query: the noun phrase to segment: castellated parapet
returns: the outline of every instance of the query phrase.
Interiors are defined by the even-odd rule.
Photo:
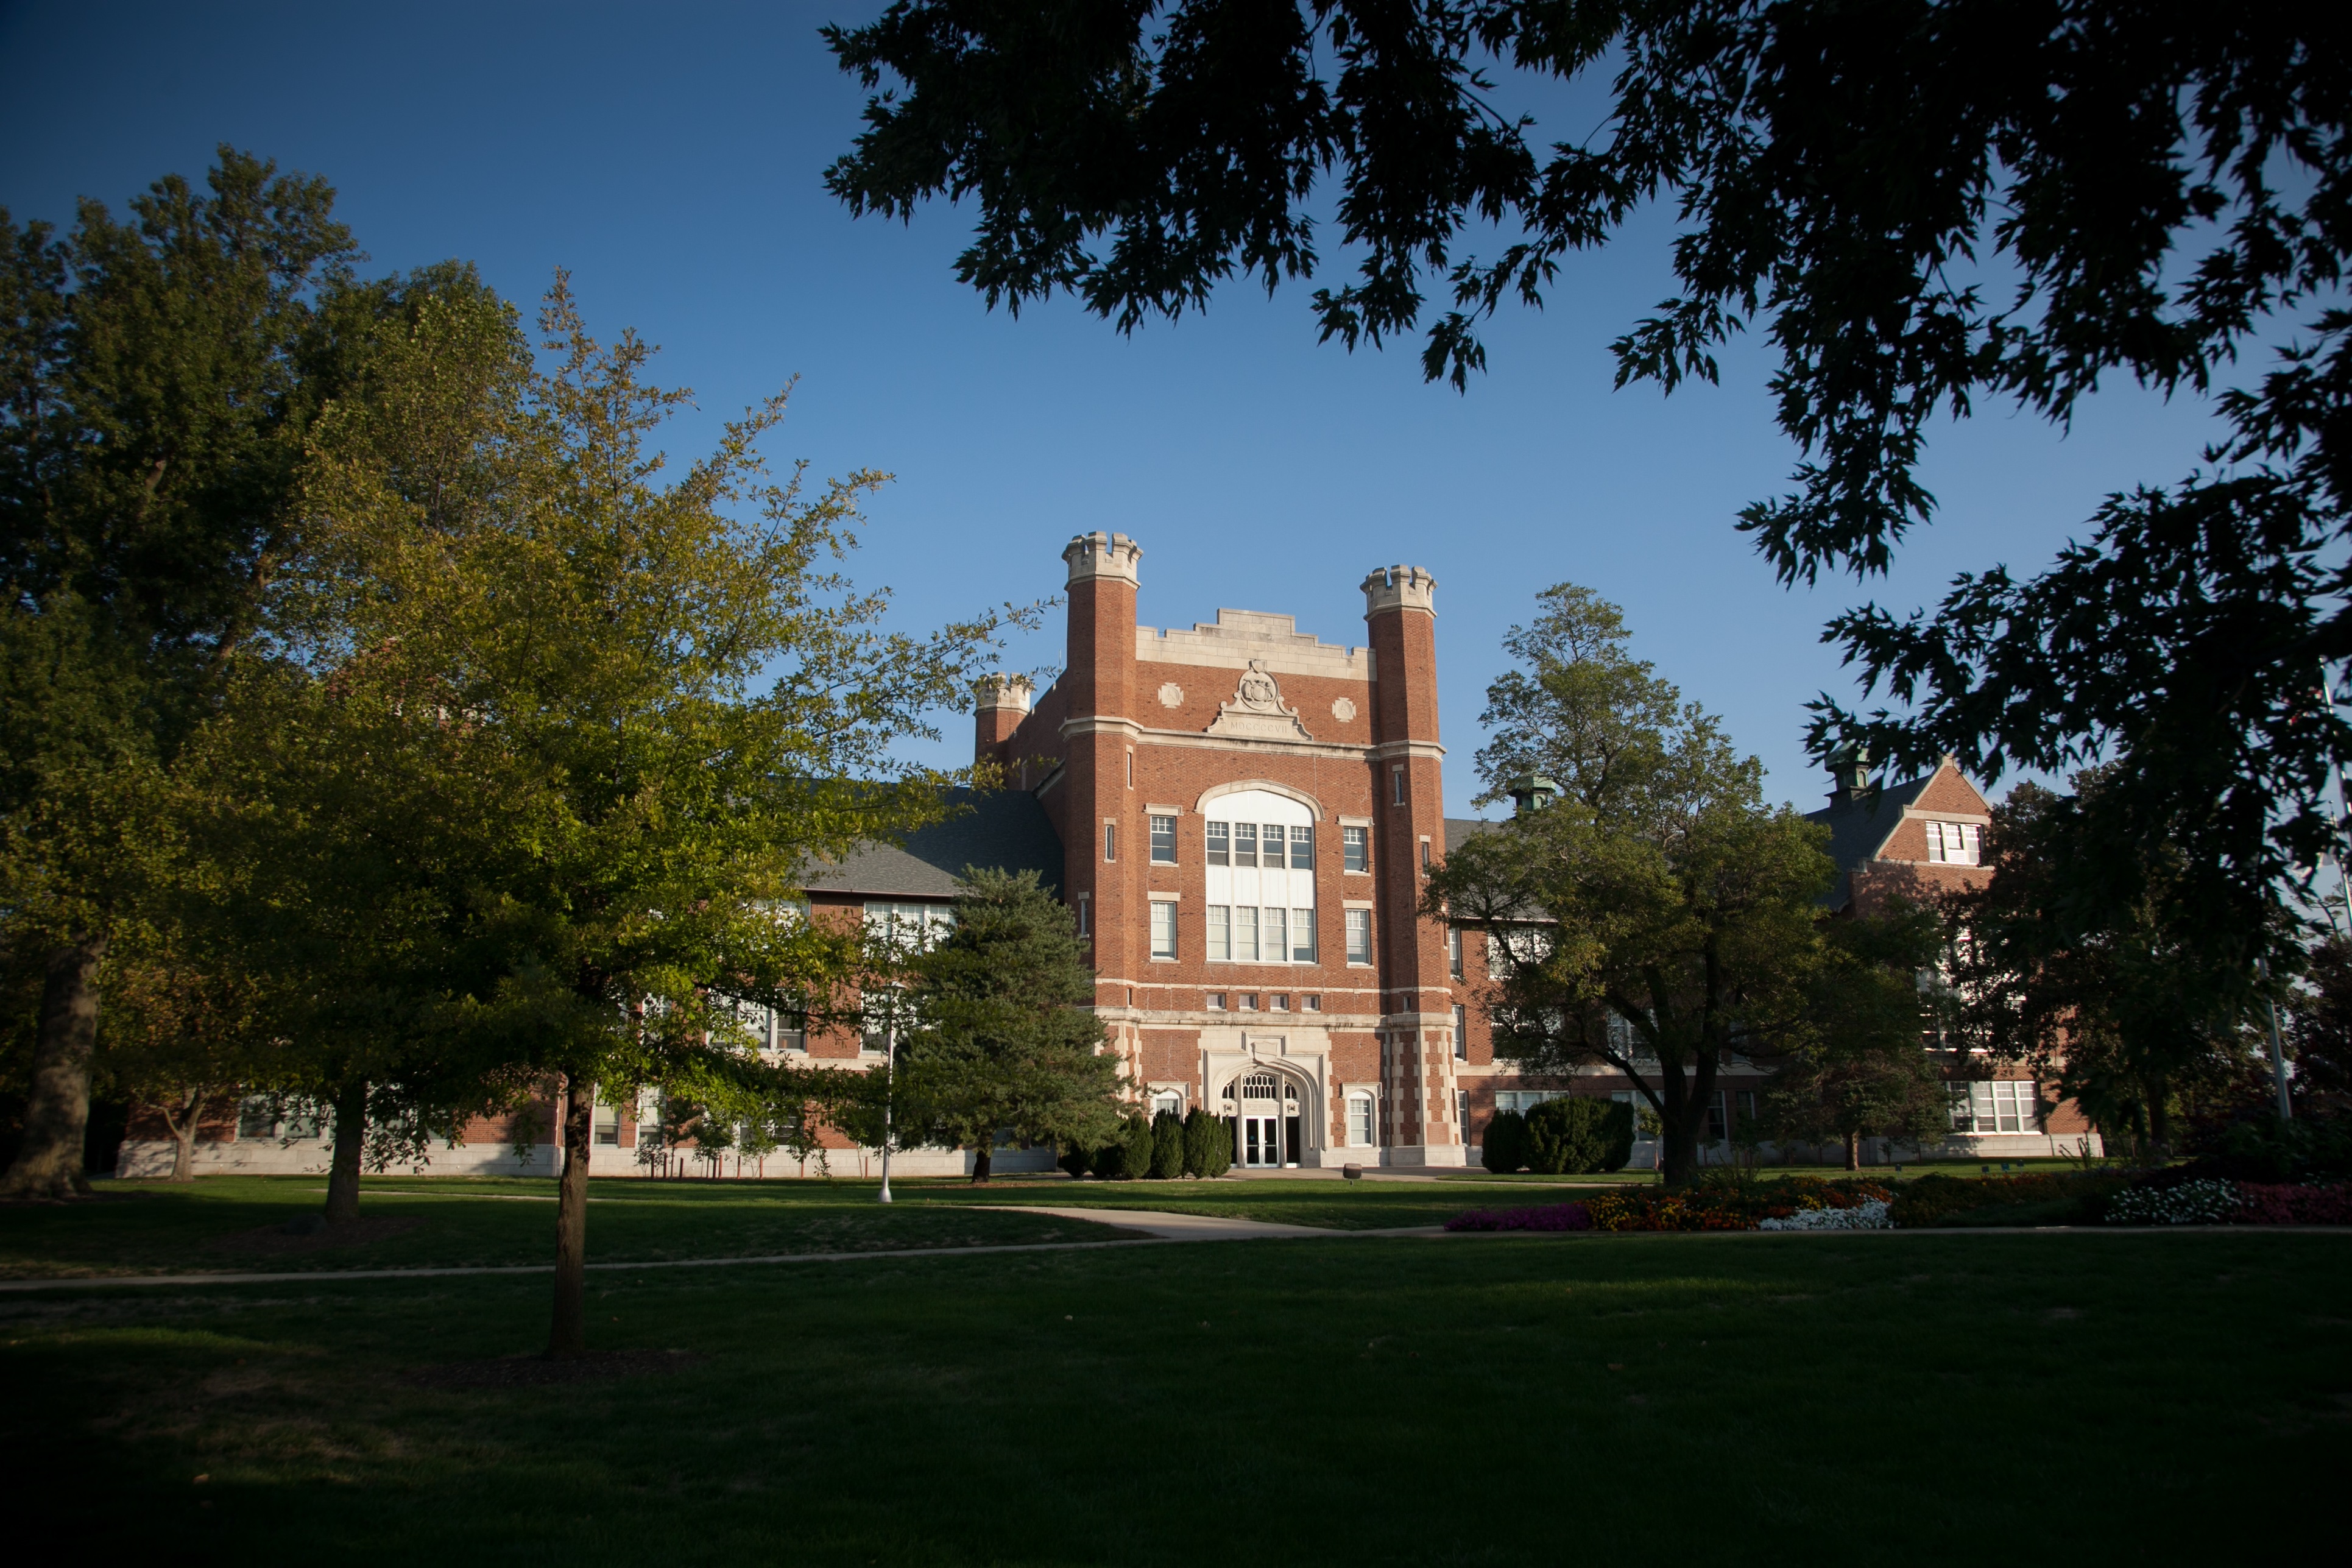
[[[1395,565],[1373,570],[1360,584],[1366,596],[1367,617],[1391,609],[1413,608],[1433,615],[1434,577],[1423,568],[1402,565]]]
[[[1100,531],[1076,535],[1063,552],[1063,558],[1068,566],[1068,584],[1100,578],[1118,579],[1131,584],[1139,584],[1139,566],[1141,549],[1129,535]]]
[[[973,683],[976,713],[1003,709],[1024,714],[1031,710],[1034,695],[1034,684],[1028,677],[1016,674],[992,674],[980,678]]]

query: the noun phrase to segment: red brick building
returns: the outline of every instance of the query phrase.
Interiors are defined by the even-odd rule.
[[[1185,629],[1138,625],[1141,547],[1123,534],[1080,534],[1064,549],[1068,609],[1065,673],[1040,697],[1019,677],[983,681],[975,708],[975,759],[1002,768],[1005,788],[960,795],[950,817],[898,846],[874,846],[811,877],[806,893],[814,918],[919,930],[942,920],[967,866],[1034,869],[1073,907],[1097,971],[1095,1005],[1138,1091],[1154,1110],[1205,1108],[1236,1121],[1236,1163],[1244,1166],[1455,1166],[1475,1162],[1479,1132],[1493,1113],[1568,1092],[1632,1098],[1631,1083],[1606,1068],[1542,1079],[1495,1060],[1485,1013],[1485,938],[1417,915],[1422,878],[1433,860],[1488,823],[1444,816],[1437,699],[1434,578],[1419,567],[1386,566],[1364,577],[1364,641],[1328,644],[1280,614],[1225,609]],[[1813,818],[1831,829],[1841,909],[1976,878],[1986,803],[1948,764],[1929,777],[1874,794],[1850,782]],[[324,1169],[322,1127],[271,1124],[262,1103],[204,1146],[204,1169]],[[1956,1145],[1993,1154],[2050,1153],[2080,1127],[2022,1121],[2034,1097],[1977,1084],[1983,1106],[1956,1126]],[[599,1171],[703,1173],[700,1155],[644,1146],[633,1107],[597,1107]],[[434,1171],[552,1171],[551,1132],[520,1154],[507,1127],[483,1124],[432,1160]],[[811,1034],[772,1017],[762,1022],[771,1050],[844,1066],[878,1068],[886,1052],[879,1036]],[[1712,1158],[1728,1154],[1727,1131],[1753,1110],[1764,1074],[1735,1065],[1710,1112]],[[898,1152],[894,1171],[930,1175],[969,1170],[971,1152]],[[773,1156],[717,1160],[714,1174],[814,1174],[816,1166]],[[835,1174],[871,1174],[878,1153],[829,1135],[826,1165]],[[125,1173],[169,1165],[169,1146],[148,1140],[125,1145]],[[1053,1151],[998,1151],[997,1171],[1048,1167]]]

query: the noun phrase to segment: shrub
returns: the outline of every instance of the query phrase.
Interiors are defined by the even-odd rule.
[[[1634,1137],[1632,1105],[1590,1096],[1569,1096],[1541,1103],[1526,1117],[1526,1164],[1543,1173],[1581,1173],[1622,1169],[1630,1158]]]
[[[1107,1152],[1105,1159],[1115,1161],[1115,1169],[1111,1173],[1120,1180],[1146,1179],[1151,1173],[1154,1144],[1151,1121],[1139,1114],[1129,1118],[1115,1146],[1115,1154]]]
[[[1222,1176],[1231,1168],[1234,1133],[1230,1121],[1196,1107],[1186,1116],[1183,1125],[1183,1170],[1186,1174],[1207,1179]]]
[[[1501,1110],[1489,1120],[1483,1140],[1482,1164],[1490,1172],[1500,1173],[1515,1173],[1527,1163],[1527,1138],[1525,1119],[1516,1110]]]
[[[1901,1186],[1893,1201],[1893,1218],[1898,1229],[2017,1224],[2096,1223],[2107,1201],[2125,1184],[2122,1176],[2101,1173],[2046,1172],[2003,1177],[1965,1178],[1937,1173],[1924,1175]]]
[[[1060,1168],[1075,1178],[1083,1177],[1089,1168],[1091,1151],[1080,1146],[1073,1145],[1063,1149],[1059,1154],[1056,1163]]]
[[[1885,1200],[1868,1199],[1850,1207],[1802,1208],[1785,1215],[1768,1215],[1758,1222],[1757,1228],[1761,1231],[1863,1230],[1894,1228],[1889,1215],[1890,1205]]]
[[[1163,1110],[1155,1114],[1151,1121],[1152,1148],[1149,1173],[1153,1179],[1177,1179],[1184,1173],[1184,1138],[1182,1122],[1173,1112]]]
[[[2239,1206],[2237,1184],[2222,1179],[2206,1178],[2164,1184],[2145,1184],[2117,1194],[2107,1206],[2106,1218],[2109,1224],[2137,1225],[2214,1224],[2229,1222]]]

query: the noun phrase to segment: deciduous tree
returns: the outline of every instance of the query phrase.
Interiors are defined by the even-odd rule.
[[[1832,875],[1820,828],[1761,803],[1759,764],[1736,755],[1714,721],[1629,654],[1620,613],[1588,591],[1564,584],[1542,595],[1543,615],[1506,639],[1524,666],[1489,689],[1494,739],[1477,759],[1490,798],[1538,765],[1558,769],[1560,797],[1466,840],[1428,879],[1423,912],[1486,931],[1497,1053],[1538,1072],[1562,1073],[1597,1063],[1626,1075],[1661,1120],[1664,1179],[1687,1180],[1722,1069],[1738,1061],[1776,1061],[1801,1037],[1811,973],[1821,960],[1816,905]]]
[[[2140,847],[2171,842],[2203,961],[2252,963],[2275,883],[2340,847],[2323,796],[2352,732],[2317,696],[2321,663],[2352,657],[2346,475],[2352,472],[2352,318],[2340,295],[2352,218],[2352,36],[2319,6],[1915,0],[1858,7],[1834,0],[1321,0],[1253,5],[1214,0],[902,0],[866,25],[826,31],[840,63],[871,89],[864,131],[827,179],[852,210],[904,218],[932,195],[973,201],[978,223],[958,276],[1010,309],[1066,289],[1122,329],[1198,307],[1236,274],[1273,288],[1344,259],[1354,279],[1312,296],[1324,335],[1354,346],[1414,331],[1435,293],[1422,364],[1460,386],[1486,359],[1480,324],[1503,304],[1556,296],[1573,252],[1602,244],[1653,203],[1674,203],[1682,223],[1662,301],[1615,342],[1617,383],[1714,381],[1725,345],[1753,330],[1772,345],[1778,423],[1802,453],[1790,492],[1745,507],[1739,521],[1785,581],[1883,571],[1904,535],[1937,512],[1919,472],[1932,423],[2002,404],[2065,427],[2085,395],[2119,376],[2168,395],[2215,396],[2223,435],[2104,504],[2052,570],[1968,574],[1929,616],[1857,609],[1829,632],[1893,709],[1864,712],[1823,698],[1811,742],[1927,767],[1948,752],[1986,781],[2015,764],[2061,773],[2103,757],[2118,764],[2100,811],[2084,819],[2110,850],[2071,862],[2072,893],[2125,917],[2142,899]],[[1546,138],[1513,103],[1566,84],[1572,125]],[[2268,371],[2230,384],[2238,357],[2258,352]]]

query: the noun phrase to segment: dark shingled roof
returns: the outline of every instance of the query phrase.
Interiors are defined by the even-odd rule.
[[[1471,837],[1480,833],[1495,830],[1503,825],[1499,822],[1479,819],[1445,818],[1444,822],[1444,851],[1449,856]]]
[[[904,847],[877,844],[862,847],[839,865],[811,879],[809,891],[915,898],[950,899],[966,867],[1013,871],[1034,869],[1046,889],[1058,892],[1064,866],[1063,847],[1043,807],[1032,794],[1016,790],[982,792],[961,789],[949,792],[950,817],[910,835]]]
[[[1906,783],[1885,786],[1875,795],[1851,795],[1841,791],[1831,805],[1805,815],[1806,820],[1826,826],[1831,831],[1830,853],[1838,871],[1827,901],[1832,909],[1843,907],[1851,899],[1851,873],[1861,864],[1874,858],[1903,819],[1904,810],[1918,798],[1936,775],[1931,773]]]

